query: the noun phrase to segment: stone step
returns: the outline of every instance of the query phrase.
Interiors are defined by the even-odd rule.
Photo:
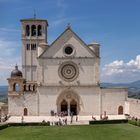
[[[47,116],[24,116],[23,119],[23,121],[28,123],[31,122],[42,122],[44,119],[47,123],[47,121],[54,122],[58,122],[59,120],[60,118],[63,123],[63,120],[67,118],[67,121],[70,125],[71,119],[71,117],[69,116],[65,117],[61,117]],[[92,120],[92,116],[78,116],[78,120],[76,123],[76,116],[73,117],[73,123],[71,124],[88,124],[90,119],[91,120]],[[7,121],[7,122],[12,123],[21,123],[22,121],[22,117],[20,116],[11,116]],[[108,115],[108,119],[110,120],[119,119],[117,120],[122,119],[126,119],[124,115]],[[95,120],[100,120],[100,116],[99,115],[97,116],[93,116],[97,119]]]

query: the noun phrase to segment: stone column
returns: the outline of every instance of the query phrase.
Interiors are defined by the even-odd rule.
[[[70,100],[68,100],[68,108],[67,113],[68,111],[68,116],[70,116]]]

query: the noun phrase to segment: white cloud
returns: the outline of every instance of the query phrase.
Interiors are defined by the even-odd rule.
[[[0,32],[20,32],[20,30],[10,28],[6,28],[2,27],[0,28]]]
[[[65,18],[60,18],[58,19],[57,19],[53,21],[52,21],[51,25],[54,26],[59,26],[59,25],[64,23],[68,20]]]
[[[112,63],[105,65],[103,69],[102,68],[101,79],[102,81],[111,82],[130,82],[138,80],[140,80],[140,55],[138,55],[135,60],[130,60],[130,61],[126,63],[122,60],[117,60],[112,62]]]
[[[21,67],[21,62],[20,55],[22,55],[18,52],[20,52],[20,47],[21,49],[19,42],[9,41],[4,40],[6,39],[0,39],[0,85],[3,85],[7,83],[6,79],[9,77],[11,71],[14,67],[16,63]]]

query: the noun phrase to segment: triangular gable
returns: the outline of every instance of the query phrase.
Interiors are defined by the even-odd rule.
[[[74,57],[94,57],[96,56],[94,52],[88,47],[87,46],[85,42],[74,32],[72,30],[69,26],[56,40],[52,43],[48,49],[46,49],[40,57],[40,58],[47,57],[63,57],[64,55],[62,50],[63,48],[66,44],[70,44],[74,46],[77,50],[76,56]]]

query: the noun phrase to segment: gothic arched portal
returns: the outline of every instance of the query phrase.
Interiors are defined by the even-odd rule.
[[[57,106],[57,113],[59,113],[63,111],[67,112],[68,116],[69,115],[72,113],[74,115],[78,115],[80,111],[81,107],[81,100],[79,95],[71,90],[66,90],[62,92],[58,97],[56,102]]]

